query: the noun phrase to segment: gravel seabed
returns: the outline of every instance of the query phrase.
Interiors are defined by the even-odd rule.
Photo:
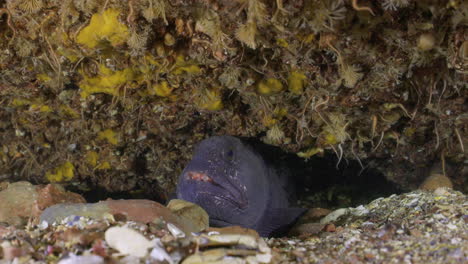
[[[262,239],[252,230],[240,228],[214,229],[196,234],[186,235],[169,223],[161,223],[142,224],[134,222],[118,221],[109,216],[108,220],[93,220],[80,217],[70,217],[60,223],[52,225],[29,225],[24,230],[0,224],[0,263],[60,263],[64,264],[85,263],[182,263],[186,264],[203,263],[396,263],[468,263],[468,234],[467,230],[468,214],[468,201],[466,195],[450,189],[440,188],[433,192],[418,191],[377,199],[366,205],[353,208],[343,208],[333,212],[321,220],[323,231],[292,237]],[[130,241],[124,237],[129,233],[135,238]],[[146,247],[143,251],[138,247]]]

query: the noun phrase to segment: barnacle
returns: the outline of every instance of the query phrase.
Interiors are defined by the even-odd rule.
[[[240,86],[240,82],[239,79],[241,74],[241,70],[237,67],[229,67],[219,76],[218,80],[219,80],[221,84],[230,89],[232,89]]]
[[[101,1],[95,0],[73,0],[73,3],[75,7],[79,10],[88,14],[92,13],[94,11],[102,4]]]
[[[215,50],[222,48],[226,39],[227,39],[227,35],[222,31],[220,19],[218,14],[212,10],[205,10],[198,16],[200,17],[197,21],[194,29],[207,35],[211,38]]]
[[[399,8],[407,7],[409,5],[410,1],[411,0],[384,0],[381,4],[384,10],[388,10],[395,11]]]
[[[61,20],[63,24],[62,26],[65,27],[70,27],[70,26],[78,21],[80,16],[80,12],[77,9],[73,3],[73,0],[66,0],[61,3],[61,4],[60,8],[58,12],[60,14]]]
[[[340,65],[340,74],[344,85],[349,88],[353,88],[359,80],[360,79],[362,78],[363,74],[359,72],[359,68],[353,65],[345,64],[347,63],[342,62]]]
[[[321,140],[324,145],[333,145],[341,143],[349,139],[349,135],[346,131],[348,124],[346,121],[346,115],[339,113],[330,113],[328,117],[329,122],[327,120],[326,125],[323,129],[321,137]]]
[[[266,136],[266,140],[265,138],[266,143],[276,145],[281,144],[285,136],[285,134],[283,130],[281,129],[280,125],[276,124],[275,124],[267,131]]]
[[[142,3],[143,7],[142,15],[147,21],[151,23],[154,19],[158,18],[162,18],[165,24],[166,24],[167,26],[168,22],[166,18],[166,7],[167,5],[165,0],[147,0]]]
[[[16,45],[14,47],[16,51],[16,54],[21,57],[26,57],[28,56],[37,48],[35,44],[26,39],[22,38],[17,38],[15,39],[15,43]]]
[[[22,0],[18,5],[19,8],[24,11],[28,13],[34,13],[42,9],[43,5],[43,1],[41,0]]]
[[[266,24],[267,22],[267,16],[268,18],[266,7],[264,3],[260,0],[237,0],[241,3],[247,3],[247,20],[251,21],[255,21],[256,25],[262,26]]]
[[[135,52],[141,52],[145,49],[150,29],[149,28],[145,28],[142,32],[138,32],[134,30],[131,31],[130,36],[127,41],[128,46]]]
[[[77,36],[76,41],[80,44],[87,46],[89,48],[94,48],[98,45],[104,40],[106,40],[110,42],[112,46],[116,46],[122,44],[128,39],[129,35],[128,29],[126,25],[122,23],[117,19],[120,14],[119,10],[113,9],[108,9],[101,13],[95,13],[91,18],[89,25],[82,29]]]
[[[308,1],[304,8],[304,14],[308,19],[307,23],[315,33],[322,31],[334,31],[334,27],[336,22],[345,18],[346,12],[346,8],[345,8],[342,0],[338,0],[328,1],[321,0],[317,1]]]
[[[240,41],[247,45],[249,47],[253,49],[255,49],[257,46],[255,39],[255,36],[257,32],[257,28],[255,23],[251,22],[244,24],[239,26],[239,27],[236,32],[236,38]]]
[[[247,4],[247,22],[239,26],[236,32],[236,38],[245,44],[249,47],[253,49],[257,48],[257,44],[255,38],[257,32],[257,26],[262,26],[266,24],[267,19],[267,14],[265,4],[258,0],[240,0],[241,3]]]

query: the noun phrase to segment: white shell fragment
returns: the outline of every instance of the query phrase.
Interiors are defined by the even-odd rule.
[[[172,223],[168,223],[167,226],[168,229],[173,236],[177,238],[181,238],[185,237],[185,233],[173,224]]]
[[[143,257],[147,255],[148,249],[154,246],[153,242],[147,239],[140,233],[134,230],[124,226],[125,227],[112,227],[108,229],[105,233],[105,240],[109,246],[117,250],[121,253],[126,255],[130,255],[138,257]]]
[[[321,224],[327,224],[331,222],[334,222],[340,218],[340,217],[349,213],[349,209],[347,208],[341,208],[332,212],[326,216],[322,219],[320,221]]]
[[[151,257],[157,261],[160,262],[166,261],[167,262],[170,264],[171,264],[175,263],[173,261],[164,248],[162,244],[159,239],[155,239],[154,241],[155,245],[150,254]]]
[[[104,259],[100,256],[93,255],[83,256],[77,256],[73,254],[69,254],[71,255],[67,258],[63,259],[58,262],[58,264],[102,264],[104,263]]]

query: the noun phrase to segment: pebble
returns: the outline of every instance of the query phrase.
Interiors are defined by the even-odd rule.
[[[168,203],[167,208],[175,214],[184,220],[190,223],[194,226],[193,228],[194,232],[199,232],[204,230],[209,227],[209,216],[205,210],[198,205],[184,200],[178,199],[173,199]]]
[[[348,214],[349,213],[349,209],[347,208],[340,208],[330,213],[319,221],[322,224],[327,224],[331,222],[335,222],[336,221],[341,217]]]
[[[148,253],[148,249],[155,246],[155,242],[147,239],[143,235],[136,231],[130,228],[126,227],[116,227],[118,226],[107,229],[105,233],[105,240],[109,246],[119,251],[120,253],[137,257],[145,257]]]

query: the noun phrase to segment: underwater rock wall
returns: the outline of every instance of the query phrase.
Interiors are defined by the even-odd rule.
[[[359,160],[363,165],[379,169],[391,180],[406,188],[415,188],[423,179],[425,170],[438,160],[451,169],[455,188],[466,189],[466,152],[468,128],[467,89],[468,50],[467,23],[468,2],[460,1],[411,1],[384,0],[372,1],[279,0],[273,1],[249,0],[131,0],[127,1],[67,0],[2,0],[0,7],[0,178],[31,180],[35,182],[68,182],[85,192],[91,186],[100,186],[110,191],[142,193],[156,197],[171,190],[184,163],[189,159],[194,144],[211,135],[230,135],[261,138],[265,142],[306,158],[326,152],[336,153],[338,163],[346,159]]]

